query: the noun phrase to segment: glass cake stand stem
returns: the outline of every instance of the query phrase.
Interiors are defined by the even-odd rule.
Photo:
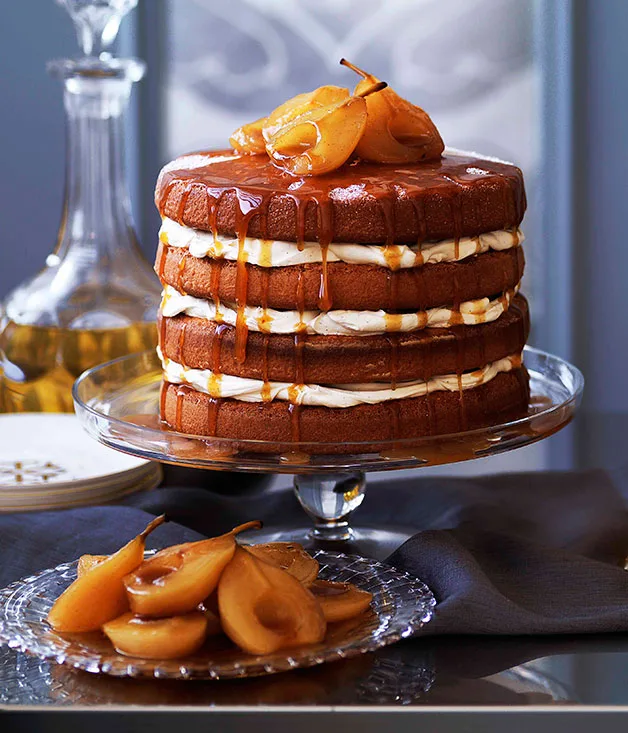
[[[364,472],[353,471],[345,473],[317,475],[295,475],[294,480],[294,490],[299,503],[315,524],[308,535],[311,540],[323,543],[346,542],[353,540],[356,533],[349,524],[349,515],[361,505],[365,497],[366,479]]]
[[[363,471],[346,471],[336,473],[298,474],[294,476],[294,492],[301,506],[313,522],[313,526],[308,527],[267,529],[239,535],[244,542],[258,543],[273,542],[297,542],[309,549],[320,549],[359,555],[383,561],[415,532],[409,528],[393,527],[352,527],[350,523],[351,514],[361,505],[365,497],[366,479]]]

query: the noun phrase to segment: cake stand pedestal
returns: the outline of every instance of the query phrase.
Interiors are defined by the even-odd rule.
[[[158,416],[161,366],[155,352],[146,352],[114,360],[85,372],[74,385],[73,395],[77,414],[84,428],[103,444],[136,456],[182,466],[220,470],[293,474],[296,497],[313,522],[313,527],[256,532],[250,541],[297,541],[310,548],[347,552],[375,558],[384,558],[414,532],[408,528],[352,528],[349,519],[365,498],[365,472],[441,465],[493,455],[537,442],[552,435],[570,422],[579,403],[584,382],[579,370],[556,356],[526,346],[524,360],[530,375],[531,398],[528,413],[517,420],[455,434],[388,441],[377,444],[346,443],[341,446],[328,443],[299,443],[291,444],[185,435],[163,427]]]

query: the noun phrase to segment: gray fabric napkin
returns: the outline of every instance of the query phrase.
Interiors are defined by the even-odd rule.
[[[418,532],[389,558],[388,562],[425,580],[439,601],[433,621],[424,628],[426,634],[547,634],[628,631],[628,575],[623,569],[623,560],[628,553],[628,516],[622,494],[623,476],[593,471],[578,473],[538,473],[498,476],[480,479],[423,479],[388,481],[371,485],[364,506],[356,514],[356,524],[403,524],[415,527]],[[258,517],[270,525],[304,524],[302,511],[289,491],[273,490],[263,478],[257,482],[232,474],[176,470],[168,470],[164,489],[129,498],[126,505],[0,516],[0,585],[86,553],[111,553],[147,524],[151,514],[166,512],[173,521],[152,534],[148,546],[163,546],[221,532],[242,521]]]

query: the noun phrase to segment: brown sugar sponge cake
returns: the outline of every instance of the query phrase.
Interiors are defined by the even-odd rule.
[[[170,427],[187,434],[233,439],[235,449],[330,453],[382,451],[407,439],[461,432],[517,418],[527,413],[530,386],[521,355],[529,333],[528,303],[519,291],[524,269],[521,224],[526,204],[522,172],[513,164],[447,149],[426,112],[399,97],[387,84],[343,60],[362,79],[353,90],[328,85],[287,101],[264,118],[236,129],[230,140],[234,149],[184,155],[165,166],[159,176],[154,197],[162,219],[155,269],[164,287],[159,319],[159,354],[164,367],[159,416]]]
[[[160,319],[160,348],[164,369],[160,417],[173,429],[191,434],[284,443],[321,442],[320,451],[340,452],[351,441],[372,443],[466,430],[522,416],[528,408],[529,389],[521,354],[529,332],[528,304],[518,290],[524,267],[520,224],[526,207],[522,173],[513,165],[446,150],[440,160],[400,165],[353,162],[325,175],[298,178],[275,167],[267,156],[220,151],[183,156],[164,167],[157,184],[156,201],[163,219],[155,268],[165,287]]]

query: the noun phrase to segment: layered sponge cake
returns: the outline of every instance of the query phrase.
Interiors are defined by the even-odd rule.
[[[448,150],[435,159],[389,164],[353,159],[322,175],[296,175],[281,168],[266,153],[248,154],[231,150],[190,154],[177,159],[161,170],[155,199],[163,220],[155,268],[165,288],[159,321],[164,380],[160,407],[162,420],[177,431],[195,435],[282,443],[320,443],[318,451],[342,451],[347,442],[373,443],[463,431],[515,418],[527,412],[530,390],[521,354],[529,332],[528,307],[519,289],[524,267],[520,226],[525,210],[524,177],[515,165]]]

